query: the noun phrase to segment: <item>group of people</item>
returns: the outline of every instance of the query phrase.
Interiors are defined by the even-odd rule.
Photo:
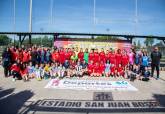
[[[119,49],[113,50],[114,49],[109,49],[105,51],[103,48],[99,51],[98,49],[90,49],[86,48],[85,50],[77,48],[50,48],[33,46],[32,48],[19,48],[14,46],[6,48],[2,54],[2,64],[4,68],[4,75],[7,77],[11,75],[14,82],[17,79],[23,79],[25,82],[32,78],[36,78],[38,80],[53,78],[76,77],[83,77],[84,75],[88,76],[97,77],[103,76],[110,77],[120,77],[133,79],[137,78],[140,79],[145,78],[149,79],[150,74],[152,77],[153,75],[155,67],[157,71],[157,80],[159,77],[159,66],[161,57],[161,53],[159,52],[157,47],[155,47],[149,58],[146,51],[139,51],[137,52],[132,49],[128,51]],[[151,69],[152,67],[151,74],[148,68],[149,64],[150,57],[151,57]]]

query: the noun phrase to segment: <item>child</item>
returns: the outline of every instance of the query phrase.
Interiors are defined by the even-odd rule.
[[[32,66],[32,62],[30,62],[28,68],[28,72],[29,78],[34,78],[35,74],[34,73],[34,66]]]
[[[50,73],[50,69],[51,71],[50,66],[50,65],[51,64],[47,63],[44,68],[44,78],[47,79],[51,76]]]
[[[11,68],[11,72],[13,76],[13,81],[17,80],[16,79],[16,77],[19,79],[21,79],[20,71],[20,67],[18,63],[16,62],[11,66],[10,70]]]
[[[58,68],[58,74],[59,78],[64,78],[65,72],[65,67],[61,66],[63,65],[61,63]]]
[[[56,63],[54,63],[51,69],[51,78],[54,78],[58,76],[58,64]]]
[[[120,63],[119,66],[117,68],[117,75],[120,76],[124,77],[124,70],[122,66],[121,65]]]
[[[143,76],[142,80],[144,81],[148,81],[149,80],[150,72],[148,68],[149,67],[145,67],[145,68],[143,72]]]
[[[81,77],[82,77],[82,65],[81,67],[80,62],[77,62],[77,65],[75,66],[76,70],[76,76]]]
[[[105,69],[105,65],[104,61],[101,61],[100,64],[100,71],[99,69],[101,76],[104,76],[105,72],[104,73]]]
[[[34,72],[37,80],[40,81],[41,81],[41,74],[38,64],[37,65],[36,63]]]
[[[40,74],[42,80],[44,76],[44,64],[41,63],[39,68],[40,72],[41,76]]]
[[[81,63],[83,75],[87,75],[87,65],[88,65],[84,59]]]
[[[94,76],[99,77],[97,76],[101,76],[100,69],[100,67],[97,61],[96,64],[94,66]]]
[[[111,64],[110,64],[109,60],[107,60],[105,66],[105,71],[104,69],[105,73],[105,76],[108,77],[109,77],[110,73],[110,68]]]
[[[110,72],[111,70],[110,75],[116,77],[116,68],[115,64],[111,64],[110,70]]]
[[[138,76],[139,72],[139,67],[137,65],[133,65],[133,70],[130,74],[130,81],[134,81]]]
[[[88,74],[91,76],[93,76],[93,73],[94,67],[92,59],[88,65]]]
[[[66,59],[63,65],[65,68],[66,69],[70,68],[69,67],[69,61],[67,60]]]
[[[26,64],[22,64],[22,66],[20,70],[20,72],[21,76],[24,81],[28,81],[28,67],[27,69]]]

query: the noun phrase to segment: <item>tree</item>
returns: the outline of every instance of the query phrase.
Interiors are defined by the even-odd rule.
[[[151,46],[154,44],[154,39],[151,37],[147,37],[144,42],[146,46],[146,47]]]
[[[139,39],[138,42],[137,47],[140,48],[141,48],[141,44]]]
[[[10,38],[6,35],[0,35],[0,45],[7,45],[11,42],[11,38]]]

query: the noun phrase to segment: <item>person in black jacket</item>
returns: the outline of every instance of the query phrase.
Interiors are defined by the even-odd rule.
[[[162,56],[162,54],[158,51],[158,47],[155,47],[153,52],[151,54],[151,75],[153,78],[154,71],[156,67],[157,74],[157,78],[155,79],[159,79],[159,70],[160,60]]]
[[[2,63],[4,70],[4,74],[6,78],[9,74],[9,69],[11,61],[11,52],[9,48],[7,48],[3,51],[2,56]]]

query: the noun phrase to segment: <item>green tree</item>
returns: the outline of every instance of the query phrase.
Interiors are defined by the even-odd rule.
[[[141,48],[141,44],[139,39],[138,42],[137,47],[140,48]]]
[[[10,38],[6,35],[0,35],[0,45],[7,45],[11,42],[11,38]]]
[[[151,37],[147,37],[144,42],[147,47],[149,46],[153,46],[154,42],[154,39]]]

